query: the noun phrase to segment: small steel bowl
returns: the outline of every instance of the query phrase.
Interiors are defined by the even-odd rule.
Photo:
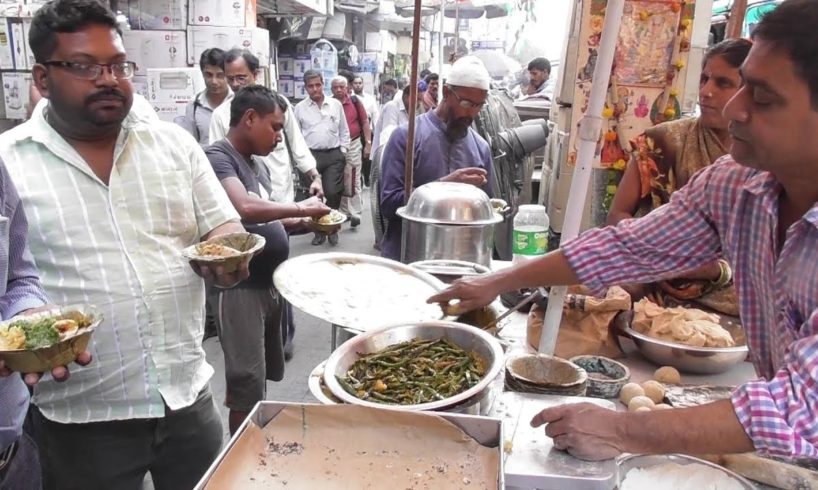
[[[630,371],[625,365],[611,359],[602,356],[586,355],[572,357],[570,361],[583,369],[587,372],[588,376],[586,396],[600,398],[614,398],[618,397],[620,390],[630,379]]]
[[[492,383],[499,375],[503,367],[503,350],[498,340],[484,331],[467,325],[445,321],[433,321],[421,323],[400,324],[361,334],[339,346],[329,357],[324,372],[324,382],[334,396],[346,403],[379,408],[387,407],[405,410],[447,410],[474,398],[480,398],[490,391]],[[342,388],[337,378],[345,376],[352,364],[365,355],[380,351],[390,346],[415,339],[438,339],[447,338],[467,352],[473,352],[482,358],[486,367],[486,374],[475,386],[454,396],[434,402],[411,405],[390,405],[360,399],[350,394]]]
[[[665,455],[631,455],[622,457],[617,460],[617,488],[620,488],[630,470],[640,468],[646,468],[668,463],[674,463],[682,465],[686,465],[696,463],[710,467],[723,473],[730,478],[734,480],[746,490],[755,490],[756,487],[744,478],[737,474],[718,465],[700,459],[685,455],[677,454],[667,454]]]
[[[660,340],[637,332],[628,326],[620,326],[624,333],[633,340],[640,352],[649,360],[659,366],[672,366],[687,373],[706,374],[716,374],[725,372],[735,365],[745,360],[748,354],[748,347],[744,344],[733,347],[719,348],[694,347],[676,343]],[[725,326],[737,342],[744,342],[745,336],[740,326]]]

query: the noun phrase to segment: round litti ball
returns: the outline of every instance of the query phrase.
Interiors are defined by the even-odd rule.
[[[650,380],[645,382],[641,385],[644,391],[645,395],[649,398],[655,403],[660,403],[664,398],[665,390],[663,385],[657,381]]]
[[[653,401],[646,396],[642,395],[633,397],[628,404],[628,412],[635,412],[638,408],[642,407],[646,407],[652,410],[655,405]]]
[[[654,379],[662,383],[673,384],[681,384],[681,377],[679,372],[676,368],[669,366],[663,366],[656,370],[654,374]]]
[[[645,394],[643,388],[639,384],[635,383],[627,383],[621,388],[620,393],[620,400],[623,404],[628,405],[632,398],[636,396],[641,396]]]
[[[634,412],[649,412],[653,410],[650,407],[642,406],[635,409]]]
[[[664,403],[660,403],[660,404],[655,405],[654,410],[665,410],[672,409],[673,407],[669,405]]]

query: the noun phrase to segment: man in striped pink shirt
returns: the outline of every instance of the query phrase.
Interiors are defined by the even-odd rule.
[[[459,297],[467,309],[489,303],[499,292],[532,286],[583,283],[600,293],[613,284],[658,281],[701,266],[723,255],[734,267],[742,321],[747,332],[751,357],[760,378],[738,387],[730,399],[691,408],[639,413],[614,412],[585,403],[544,410],[531,421],[534,426],[544,425],[555,446],[583,459],[607,459],[622,453],[729,453],[753,451],[818,459],[818,258],[818,29],[818,3],[813,0],[788,0],[761,21],[754,32],[754,45],[742,68],[743,86],[724,109],[733,141],[729,155],[699,173],[664,206],[642,219],[623,221],[619,226],[592,230],[547,257],[490,275],[458,283],[429,301],[447,301]]]

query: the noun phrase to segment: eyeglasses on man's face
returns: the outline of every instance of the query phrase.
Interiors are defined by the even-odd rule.
[[[102,64],[101,63],[73,62],[58,60],[50,60],[43,63],[46,66],[54,66],[64,69],[76,78],[87,80],[96,80],[102,75],[106,67],[115,79],[131,79],[134,75],[137,68],[136,63],[130,61]]]
[[[458,100],[459,106],[465,109],[481,109],[485,105],[486,101],[479,102],[475,102],[465,98],[459,95],[455,90],[450,87],[450,91],[455,97]]]

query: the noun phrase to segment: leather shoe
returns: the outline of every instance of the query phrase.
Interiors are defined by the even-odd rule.
[[[333,246],[337,245],[338,243],[339,238],[337,233],[333,234],[328,237],[329,244]]]
[[[350,218],[350,224],[352,228],[355,228],[361,224],[361,219],[357,217],[353,216],[351,217]]]
[[[326,237],[325,235],[316,233],[311,243],[313,245],[318,246],[316,245],[321,245],[326,241]]]

